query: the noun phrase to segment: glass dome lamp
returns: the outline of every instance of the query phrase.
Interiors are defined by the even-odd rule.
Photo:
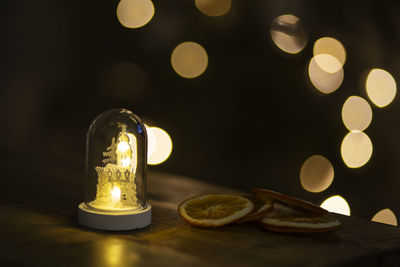
[[[79,205],[79,223],[88,227],[105,230],[127,230],[147,227],[151,222],[151,206],[146,201],[147,144],[147,137],[146,128],[138,116],[125,109],[113,109],[104,112],[97,116],[91,123],[87,136],[86,159],[85,192],[85,201]]]

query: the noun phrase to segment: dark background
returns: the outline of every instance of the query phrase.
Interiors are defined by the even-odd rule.
[[[193,1],[154,1],[155,14],[152,20],[142,28],[128,29],[121,26],[116,16],[117,1],[38,0],[34,1],[2,1],[1,6],[1,65],[0,144],[3,174],[2,178],[14,182],[1,188],[2,202],[17,202],[21,195],[40,188],[36,177],[45,173],[49,183],[62,187],[56,176],[68,173],[77,191],[81,191],[83,200],[83,182],[86,132],[91,121],[96,115],[109,108],[124,107],[136,113],[146,122],[165,129],[171,136],[174,146],[171,157],[164,163],[148,169],[185,175],[207,181],[243,189],[257,186],[273,189],[319,203],[331,195],[340,194],[349,202],[353,215],[369,219],[380,209],[389,208],[400,216],[400,180],[399,101],[397,96],[388,107],[381,109],[373,108],[373,121],[366,131],[374,145],[373,156],[366,165],[358,169],[347,169],[340,156],[340,144],[347,131],[341,120],[342,105],[349,95],[359,95],[367,99],[364,84],[368,70],[376,67],[386,69],[398,82],[400,66],[400,7],[397,1],[233,1],[231,11],[222,17],[207,17],[196,8]],[[330,95],[323,95],[313,88],[308,78],[307,67],[315,40],[325,36],[335,37],[344,44],[347,54],[344,81],[339,89]],[[272,41],[269,33],[272,20],[277,16],[290,13],[303,19],[308,35],[308,44],[302,52],[296,55],[285,54]],[[208,67],[204,74],[194,79],[184,79],[176,74],[170,64],[171,51],[184,40],[198,42],[206,49],[209,59]],[[331,186],[322,193],[314,194],[302,189],[299,178],[301,164],[313,154],[321,154],[329,159],[335,170],[335,178]],[[136,73],[136,77],[130,77],[114,69],[124,66]],[[124,83],[132,85],[132,91],[124,91]],[[39,198],[58,197],[50,193]]]

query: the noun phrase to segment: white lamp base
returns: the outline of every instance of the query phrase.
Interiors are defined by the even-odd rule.
[[[78,217],[79,223],[85,226],[92,228],[104,230],[130,230],[134,229],[143,228],[147,226],[151,223],[151,205],[147,204],[147,207],[143,210],[131,212],[125,212],[122,214],[110,214],[106,213],[98,212],[97,213],[92,210],[87,209],[85,203],[83,202],[79,204],[79,212]]]

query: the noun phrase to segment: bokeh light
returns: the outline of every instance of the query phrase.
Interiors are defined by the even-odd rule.
[[[308,71],[309,76],[310,80],[316,89],[325,94],[331,93],[338,89],[342,83],[344,78],[344,72],[342,67],[337,72],[331,73],[327,72],[320,68],[316,61],[320,57],[328,58],[331,57],[332,61],[335,61],[335,58],[325,54],[323,55],[317,55],[313,57],[310,61]]]
[[[370,99],[376,106],[380,107],[384,107],[392,102],[396,94],[397,88],[395,80],[390,73],[382,69],[372,69],[368,75],[366,82],[366,90],[367,94]]]
[[[172,66],[176,73],[185,78],[194,78],[199,76],[206,70],[208,63],[208,58],[207,54],[205,50],[202,46],[197,43],[193,42],[183,42],[176,47],[173,51],[171,57],[171,62]]]
[[[321,69],[327,72],[332,73],[339,71],[339,69],[343,67],[346,61],[346,51],[342,43],[336,39],[331,37],[324,37],[319,39],[314,43],[313,52],[313,56],[322,55],[329,55],[332,57],[317,57],[317,63]]]
[[[342,112],[342,118],[343,122],[347,129],[351,131],[354,130],[363,131],[368,127],[371,122],[372,118],[372,110],[369,104],[366,100],[361,97],[357,96],[350,96],[343,105]]]
[[[168,159],[172,151],[173,146],[172,141],[170,137],[167,132],[160,128],[156,127],[147,127],[149,148],[148,155],[148,164],[152,165],[156,165],[160,164]]]
[[[220,16],[227,14],[231,8],[231,0],[195,0],[195,4],[198,9],[203,13],[206,15],[211,16],[215,16],[213,17]]]
[[[279,48],[285,52],[292,54],[296,54],[303,50],[307,43],[308,39],[306,31],[300,19],[294,15],[288,14],[279,16],[272,21],[270,33],[273,41]]]
[[[138,28],[143,26],[147,24],[151,20],[154,15],[154,8],[153,4],[151,0],[121,0],[117,7],[117,17],[119,21],[124,27],[131,28]]]
[[[341,145],[341,152],[342,158],[345,164],[350,168],[358,168],[364,165],[368,162],[371,157],[373,149],[372,143],[368,135],[363,132],[357,131],[349,132],[344,138]]]
[[[371,220],[372,221],[387,224],[397,226],[397,220],[395,214],[389,209],[384,209],[375,214]]]
[[[335,195],[328,198],[325,201],[324,200],[320,206],[330,212],[332,212],[344,215],[350,216],[351,213],[350,208],[347,202],[344,198],[339,195]]]
[[[318,64],[319,68],[328,73],[335,73],[339,71],[342,67],[341,63],[333,56],[328,54],[319,54],[315,56],[314,55],[314,59],[317,64]]]
[[[306,190],[314,193],[321,192],[328,188],[331,184],[333,180],[334,176],[334,170],[332,165],[328,159],[320,155],[313,155],[306,160],[303,164],[300,171],[300,179],[302,187]]]
[[[156,146],[156,138],[153,131],[150,126],[149,126],[145,124],[144,125],[146,128],[148,144],[147,146],[147,150],[148,160],[153,153],[154,153]]]

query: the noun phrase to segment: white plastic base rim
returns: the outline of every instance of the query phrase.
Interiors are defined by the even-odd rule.
[[[144,210],[130,214],[116,215],[97,213],[91,210],[88,210],[84,202],[79,204],[79,210],[78,217],[79,223],[85,226],[96,229],[105,230],[112,230],[116,231],[123,230],[129,230],[143,228],[151,224],[151,205],[147,204],[147,206]]]

